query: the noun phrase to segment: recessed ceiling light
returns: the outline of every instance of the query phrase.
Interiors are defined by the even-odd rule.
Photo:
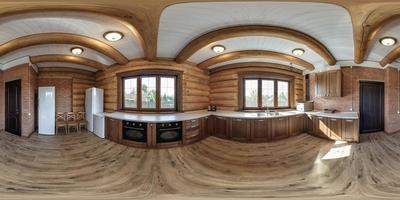
[[[224,52],[226,48],[222,45],[216,45],[212,47],[212,50],[216,53],[220,53]]]
[[[387,46],[392,46],[397,43],[397,40],[393,37],[384,37],[379,40],[379,41],[382,45]]]
[[[305,52],[305,50],[300,48],[297,48],[292,50],[292,54],[296,56],[300,56],[304,54]]]
[[[118,41],[122,39],[124,35],[120,32],[116,31],[111,31],[104,33],[103,37],[107,40],[113,42]]]
[[[84,48],[78,47],[72,47],[74,48],[70,48],[72,49],[70,50],[72,54],[77,55],[78,55],[82,54],[84,50],[82,49]]]

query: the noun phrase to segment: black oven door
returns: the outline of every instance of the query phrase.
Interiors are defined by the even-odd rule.
[[[173,128],[162,128],[158,129],[157,134],[157,143],[163,143],[181,141],[182,139],[182,128],[180,127],[177,127]]]
[[[124,126],[123,129],[123,139],[139,142],[147,142],[147,132],[145,128],[141,128],[131,127]]]

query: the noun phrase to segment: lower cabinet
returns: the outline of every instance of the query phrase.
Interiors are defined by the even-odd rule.
[[[318,116],[314,118],[315,128],[315,135],[319,137],[325,138],[329,138],[328,118],[324,117],[318,117]]]
[[[228,138],[228,119],[224,117],[215,117],[214,123],[215,127],[213,133],[214,136],[222,138]]]
[[[215,117],[213,116],[208,116],[201,119],[201,125],[200,129],[203,138],[205,138],[211,135],[213,135],[214,131],[215,123]]]
[[[271,128],[271,119],[257,119],[255,120],[251,120],[250,125],[251,123],[250,134],[250,140],[253,142],[264,142],[272,139]]]
[[[192,119],[194,120],[190,120],[184,121],[183,126],[183,144],[188,144],[196,142],[202,139],[201,124],[202,119]]]
[[[250,125],[249,120],[243,119],[231,119],[230,122],[230,138],[234,140],[243,141],[247,141],[250,137]]]
[[[315,135],[315,131],[314,120],[315,117],[311,115],[306,115],[304,119],[305,131],[306,132],[310,134]]]
[[[344,140],[349,141],[359,142],[359,120],[349,119],[343,119],[341,125],[342,123],[342,129],[341,127],[343,141]]]
[[[119,120],[111,118],[106,117],[105,120],[105,138],[109,140],[118,143],[120,143],[122,138],[122,120]]]
[[[292,136],[298,135],[304,132],[304,122],[305,116],[303,115],[295,115],[297,116],[293,116],[289,117],[289,124],[290,132],[289,130],[290,136]]]
[[[329,134],[329,138],[335,140],[341,140],[343,138],[342,135],[342,120],[340,119],[333,118],[329,118],[328,121]]]
[[[279,117],[277,118],[273,118],[272,121],[272,139],[274,140],[286,138],[289,136],[289,121],[288,117]]]

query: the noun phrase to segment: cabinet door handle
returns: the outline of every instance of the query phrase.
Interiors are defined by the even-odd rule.
[[[197,121],[195,120],[191,120],[192,123]]]
[[[303,116],[298,115],[300,116],[296,116],[296,118],[299,118]]]
[[[234,119],[234,121],[244,121],[241,119]]]
[[[256,120],[259,122],[264,122],[266,120]]]
[[[331,121],[337,121],[337,119],[331,119]]]
[[[278,118],[279,121],[286,119],[284,118]]]
[[[346,122],[353,122],[353,120],[346,120]]]
[[[219,119],[224,120],[224,118],[222,117],[216,117]]]

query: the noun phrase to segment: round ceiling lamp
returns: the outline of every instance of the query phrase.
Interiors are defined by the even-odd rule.
[[[79,47],[74,47],[70,49],[71,53],[75,55],[80,55],[84,52],[83,48]]]
[[[220,53],[224,52],[226,48],[222,45],[216,45],[211,48],[215,53]]]
[[[297,48],[292,50],[292,54],[296,56],[302,56],[305,52],[305,50],[300,48]]]
[[[116,31],[111,31],[104,33],[103,37],[108,41],[113,42],[118,41],[122,39],[124,35],[120,32]]]
[[[382,37],[379,41],[382,45],[387,46],[392,46],[397,43],[397,42],[396,38],[392,37]]]

